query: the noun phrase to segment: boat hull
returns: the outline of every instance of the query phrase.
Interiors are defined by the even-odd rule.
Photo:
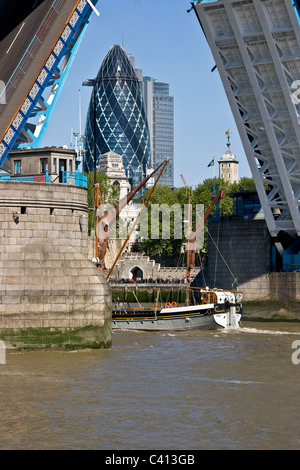
[[[241,316],[240,314],[233,314],[233,312],[222,312],[222,321],[220,321],[220,314],[214,312],[214,305],[206,305],[205,307],[201,306],[163,309],[159,311],[138,309],[134,310],[117,310],[113,311],[112,320],[112,329],[155,331],[177,331],[200,330],[211,330],[233,326],[238,327]]]
[[[200,315],[198,316],[190,317],[164,318],[148,319],[150,318],[140,319],[136,318],[118,319],[113,318],[112,323],[112,329],[129,329],[133,330],[156,331],[162,331],[166,330],[171,331],[179,331],[201,329],[206,330],[215,329],[219,327],[217,323],[214,320],[213,314],[208,316]]]

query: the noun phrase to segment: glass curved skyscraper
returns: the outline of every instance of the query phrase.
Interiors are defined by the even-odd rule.
[[[94,87],[88,111],[85,134],[86,138],[86,150],[83,167],[83,171],[93,171],[94,165],[94,134],[96,134],[96,161],[98,166],[99,155],[112,151],[122,156],[123,162],[127,175],[132,187],[136,186],[145,176],[147,167],[151,168],[151,152],[149,132],[143,98],[138,77],[128,56],[121,46],[115,45],[110,49],[103,62],[94,83]],[[95,103],[95,114],[94,111],[94,101]]]

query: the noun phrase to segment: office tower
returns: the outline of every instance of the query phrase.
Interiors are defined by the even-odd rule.
[[[131,60],[121,46],[114,44],[104,59],[94,83],[93,91],[87,115],[86,130],[86,152],[84,162],[84,171],[93,171],[94,165],[94,154],[96,150],[96,164],[98,165],[100,155],[111,151],[122,156],[124,167],[131,186],[134,187],[145,177],[147,170],[151,165],[151,155],[150,140],[144,104],[139,80],[136,74]],[[94,132],[97,136],[94,142]]]
[[[160,185],[166,185],[174,188],[174,98],[169,95],[169,84],[160,82],[150,77],[143,77],[142,85],[151,141],[152,165],[155,168],[166,159],[169,158],[169,162],[165,170],[158,183]]]
[[[300,2],[289,0],[248,0],[242,1],[232,0],[205,1],[192,3],[211,50],[234,116],[256,186],[267,224],[271,235],[276,238],[277,248],[282,252],[283,245],[279,241],[281,234],[287,233],[293,237],[300,236],[300,128],[299,124],[300,114],[299,86],[300,70],[300,29],[299,24]]]

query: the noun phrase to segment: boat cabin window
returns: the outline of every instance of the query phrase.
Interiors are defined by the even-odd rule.
[[[201,293],[201,299],[202,303],[208,303],[208,304],[217,302],[217,297],[215,293],[213,292],[205,292]]]

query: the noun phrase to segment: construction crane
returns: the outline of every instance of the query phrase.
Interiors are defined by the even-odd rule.
[[[189,188],[189,186],[187,182],[182,174],[180,174],[180,175],[185,186]]]

